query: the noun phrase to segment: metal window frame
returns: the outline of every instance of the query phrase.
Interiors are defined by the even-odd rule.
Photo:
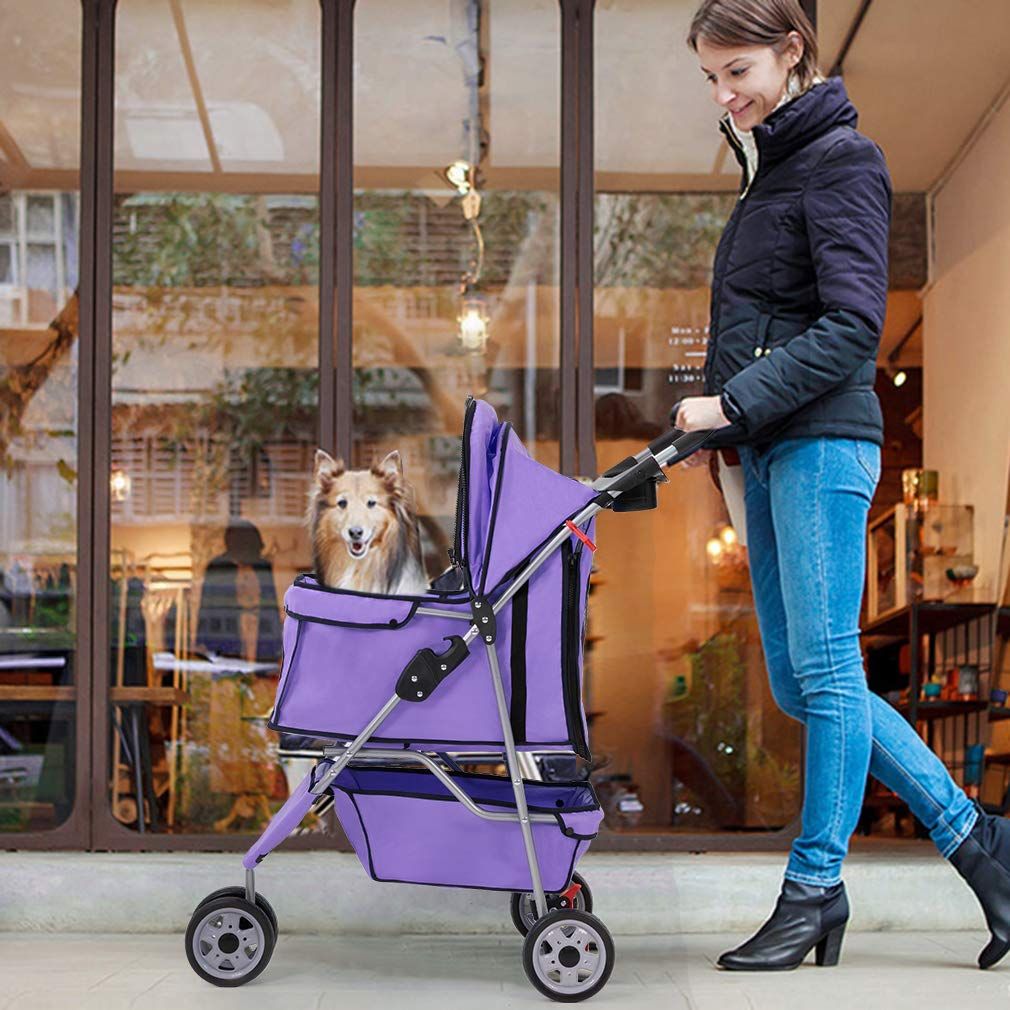
[[[94,242],[89,244],[89,296],[94,306],[94,355],[91,391],[87,393],[91,423],[91,466],[80,467],[92,483],[88,522],[80,530],[89,532],[92,570],[89,631],[91,639],[92,720],[85,738],[91,740],[90,769],[90,848],[123,851],[245,851],[256,834],[158,833],[128,829],[113,817],[107,785],[110,775],[109,647],[110,508],[109,481],[94,481],[93,475],[109,473],[111,461],[112,246],[115,14],[116,0],[82,0],[100,9],[97,36],[89,47],[86,35],[84,49],[101,53],[97,88],[88,106],[95,120],[94,176],[89,200],[95,204]],[[319,0],[321,10],[320,265],[318,436],[321,446],[337,453],[350,444],[350,342],[352,237],[351,136],[352,24],[353,0]],[[291,837],[285,844],[288,850],[350,849],[341,834]]]
[[[3,840],[24,849],[200,850],[245,851],[256,835],[160,834],[135,832],[113,819],[109,798],[109,656],[110,496],[107,475],[111,461],[112,236],[115,33],[116,0],[82,0],[80,303],[78,473],[78,565],[74,808],[70,819],[53,831],[6,835]],[[593,117],[593,0],[558,0],[561,21],[560,322],[560,470],[595,475],[592,232],[594,208]],[[319,442],[323,448],[350,458],[352,427],[353,185],[353,0],[319,0],[321,11],[319,398]],[[798,819],[777,833],[757,835],[602,831],[595,845],[596,851],[780,851],[797,834]],[[341,836],[294,836],[284,843],[289,850],[351,848]],[[816,0],[801,0],[805,10],[816,21]]]

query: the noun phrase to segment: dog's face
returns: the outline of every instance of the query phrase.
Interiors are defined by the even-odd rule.
[[[367,470],[347,471],[341,459],[335,460],[322,450],[316,450],[311,518],[318,535],[324,540],[332,543],[339,539],[343,544],[351,561],[360,561],[382,544],[390,528],[396,521],[393,500],[405,491],[400,454],[394,451]]]

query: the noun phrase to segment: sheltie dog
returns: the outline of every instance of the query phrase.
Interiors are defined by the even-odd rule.
[[[333,458],[322,450],[317,450],[307,518],[311,536],[315,574],[322,584],[332,588],[342,588],[377,594],[422,594],[428,589],[422,558],[414,487],[404,479],[400,453],[394,450],[367,470],[346,470],[342,460]]]

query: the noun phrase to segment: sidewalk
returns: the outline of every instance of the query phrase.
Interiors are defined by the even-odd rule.
[[[464,1010],[559,1006],[540,996],[527,982],[520,962],[520,936],[281,936],[269,966],[259,978],[237,990],[212,988],[194,975],[186,962],[181,935],[8,934],[0,936],[0,1010],[221,1010],[367,1010],[409,1006],[410,1010]],[[984,973],[974,965],[986,935],[968,931],[953,933],[853,933],[847,936],[838,968],[816,968],[811,957],[803,967],[789,973],[728,973],[713,967],[718,954],[745,938],[739,935],[615,936],[617,959],[609,984],[586,1006],[674,1010],[928,1010],[993,1010],[1010,1006],[1010,963]]]
[[[0,949],[6,934],[59,932],[103,934],[154,933],[182,935],[199,900],[218,887],[244,884],[240,853],[108,853],[0,852]],[[771,912],[780,889],[785,858],[782,853],[590,853],[578,865],[595,895],[595,910],[614,935],[734,934],[754,929]],[[269,856],[256,872],[256,886],[277,910],[282,934],[389,935],[432,934],[512,935],[507,893],[376,883],[366,875],[353,853],[280,851]],[[929,842],[900,846],[856,846],[846,861],[845,878],[852,910],[850,932],[946,932],[983,929],[983,916],[974,895]]]

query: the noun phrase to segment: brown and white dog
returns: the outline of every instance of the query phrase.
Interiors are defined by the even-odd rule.
[[[314,568],[317,578],[326,586],[379,594],[423,594],[428,587],[422,559],[414,488],[404,479],[400,454],[394,450],[368,470],[346,471],[342,460],[335,460],[323,450],[317,450],[307,520],[311,533]]]

